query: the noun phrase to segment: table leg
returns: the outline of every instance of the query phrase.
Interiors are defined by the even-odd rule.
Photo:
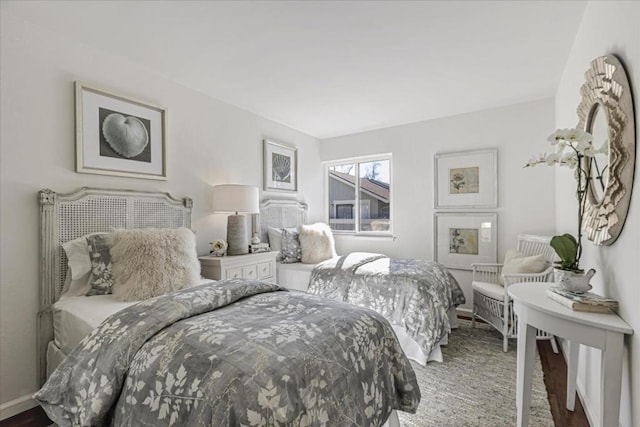
[[[622,369],[623,347],[623,334],[610,331],[607,331],[605,347],[602,351],[601,372],[601,385],[600,426],[618,426],[619,418]]]
[[[577,378],[577,369],[578,365],[580,344],[574,341],[569,341],[568,348],[568,355],[567,384],[566,407],[569,411],[574,411],[575,406],[575,402]]]
[[[533,376],[533,369],[535,365],[536,335],[536,329],[526,323],[526,313],[521,313],[518,320],[517,365],[517,427],[526,427],[528,424],[530,409],[531,391]]]

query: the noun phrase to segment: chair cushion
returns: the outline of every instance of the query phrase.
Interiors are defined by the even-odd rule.
[[[530,256],[526,256],[522,253],[513,249],[509,249],[505,255],[505,258],[502,270],[502,274],[516,273],[520,274],[533,273],[541,273],[548,267],[547,262],[543,254]],[[500,285],[505,285],[501,274],[498,280]]]
[[[504,295],[505,291],[504,287],[495,283],[484,282],[476,281],[472,281],[472,289],[480,293],[489,297],[500,301],[504,301]]]

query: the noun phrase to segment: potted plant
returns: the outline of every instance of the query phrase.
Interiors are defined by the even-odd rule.
[[[577,239],[569,233],[552,237],[551,244],[560,259],[556,268],[556,281],[560,281],[564,275],[583,275],[584,271],[579,264],[582,252],[582,225],[586,205],[587,191],[589,184],[589,175],[592,165],[598,170],[595,158],[596,153],[605,153],[609,146],[606,142],[599,149],[595,149],[592,143],[593,138],[591,134],[579,129],[573,128],[569,129],[558,129],[547,139],[556,147],[556,151],[550,154],[544,153],[530,159],[524,167],[532,167],[540,164],[565,166],[575,171],[575,176],[577,183],[576,195],[578,200],[577,225]]]
[[[585,271],[579,268],[578,253],[578,243],[573,235],[566,233],[562,235],[556,235],[551,239],[550,244],[553,248],[560,259],[560,260],[555,263],[560,269],[579,273]]]

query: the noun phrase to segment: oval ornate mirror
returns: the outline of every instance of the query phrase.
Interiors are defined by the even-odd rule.
[[[584,158],[589,176],[585,189],[588,193],[583,221],[583,227],[588,238],[598,245],[611,245],[621,233],[628,211],[632,191],[635,162],[635,129],[633,105],[629,82],[621,62],[613,55],[595,58],[585,74],[586,80],[581,89],[582,100],[578,107],[579,127],[593,135],[594,156]]]

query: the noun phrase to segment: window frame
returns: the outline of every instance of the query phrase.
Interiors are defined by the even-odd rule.
[[[355,182],[358,183],[355,187],[353,203],[354,215],[354,230],[332,230],[333,234],[356,236],[379,237],[393,237],[394,211],[393,195],[396,191],[392,188],[394,179],[393,172],[393,162],[391,153],[382,153],[384,154],[362,156],[332,160],[323,162],[324,180],[324,218],[326,223],[330,225],[330,217],[329,212],[330,208],[329,197],[329,167],[350,164],[355,164]],[[390,188],[389,201],[389,229],[385,231],[360,231],[361,224],[360,171],[360,164],[374,162],[376,161],[389,161],[389,184]],[[339,200],[343,202],[346,200]]]

